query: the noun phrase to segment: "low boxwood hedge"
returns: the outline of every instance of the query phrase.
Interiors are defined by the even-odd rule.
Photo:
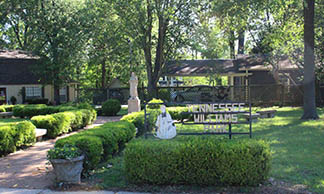
[[[66,133],[73,130],[82,128],[89,124],[91,124],[96,118],[96,114],[95,110],[92,110],[83,109],[79,110],[75,110],[46,115],[35,116],[31,118],[31,120],[36,127],[39,128],[43,128],[47,129],[47,132],[46,137],[50,138],[54,138],[61,134]]]
[[[24,146],[28,146],[36,142],[36,135],[35,128],[36,128],[31,122],[27,121],[22,121],[22,122],[0,126],[0,156],[3,156],[13,152],[18,148],[20,148]]]
[[[39,104],[35,105],[18,105],[14,106],[13,110],[13,114],[15,117],[19,117],[23,118],[25,117],[29,117],[29,118],[34,116],[51,114],[61,112],[75,110],[77,110],[77,107],[71,106],[62,105],[58,106],[48,106],[44,104]]]
[[[135,125],[137,129],[137,133],[136,136],[140,136],[146,133],[147,132],[152,131],[154,128],[157,117],[161,112],[161,110],[159,109],[147,109],[148,117],[147,115],[148,123],[148,127],[149,128],[145,129],[144,122],[144,111],[139,112],[135,112],[124,116],[120,119],[123,121],[127,121],[134,124]]]
[[[110,158],[116,153],[122,150],[126,143],[134,137],[136,130],[134,125],[128,122],[121,121],[117,122],[107,123],[101,126],[86,131],[82,131],[77,134],[64,138],[60,139],[55,143],[55,147],[62,147],[65,145],[73,145],[77,147],[82,150],[85,155],[84,172],[88,172],[90,170],[95,168],[101,160],[105,159]]]
[[[124,116],[120,119],[122,120],[130,122],[134,124],[138,130],[137,136],[141,136],[142,135],[146,132],[152,131],[154,128],[156,120],[158,116],[161,112],[161,110],[156,107],[154,107],[154,109],[149,108],[147,109],[148,117],[147,116],[148,122],[148,127],[147,131],[145,131],[144,120],[144,111],[136,112]],[[188,108],[186,107],[167,107],[167,111],[171,116],[173,120],[192,119],[192,115],[187,114],[185,115],[180,113],[184,112],[188,112]]]
[[[162,185],[184,184],[205,185],[256,185],[266,180],[269,173],[271,156],[269,147],[264,141],[250,140],[217,140],[213,138],[190,137],[186,141],[150,140],[137,140],[128,144],[125,150],[124,156],[126,177],[131,182],[137,184],[145,184],[143,183]]]

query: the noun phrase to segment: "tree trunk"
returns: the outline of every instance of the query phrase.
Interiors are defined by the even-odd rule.
[[[304,88],[303,103],[303,107],[304,111],[303,115],[301,119],[317,119],[319,118],[317,114],[316,108],[315,95],[315,64],[314,59],[315,61],[314,52],[314,6],[315,0],[305,0],[304,3],[304,77],[303,84]]]
[[[238,45],[238,54],[244,54],[244,48],[245,36],[245,32],[246,31],[242,30],[239,32],[239,36],[238,38],[239,42]]]
[[[101,72],[102,74],[101,87],[104,88],[106,87],[106,83],[105,85],[106,81],[106,69],[105,60],[103,60],[102,63],[102,71]]]
[[[54,86],[54,97],[55,105],[59,105],[60,103],[60,102],[59,87],[55,85]]]
[[[229,33],[230,33],[229,36],[229,41],[230,53],[230,57],[231,59],[235,59],[235,38],[234,31],[231,30]]]

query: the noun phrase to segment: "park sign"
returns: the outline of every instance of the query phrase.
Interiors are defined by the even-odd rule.
[[[230,140],[232,137],[232,135],[248,135],[252,138],[252,124],[251,103],[241,102],[217,102],[213,103],[207,103],[203,104],[195,103],[196,104],[188,103],[182,103],[182,105],[186,105],[188,112],[183,112],[180,114],[187,115],[192,115],[193,121],[190,119],[182,119],[179,124],[186,125],[204,125],[204,132],[183,132],[179,131],[161,136],[157,132],[155,135],[149,132],[145,133],[145,138],[149,135],[153,135],[161,139],[167,139],[175,137],[175,135],[228,135]],[[148,116],[151,114],[147,112],[147,105],[161,105],[174,106],[174,104],[160,103],[147,103],[144,107],[144,126],[146,131],[149,131],[149,125]],[[157,124],[161,127],[160,121],[168,123],[168,126],[155,128],[159,132],[159,128],[168,130],[161,130],[164,131],[173,131],[173,127],[171,127],[170,122],[168,118],[168,113],[163,113],[162,109],[162,114],[158,116],[164,119],[157,120]],[[241,125],[236,129],[241,129],[238,131],[232,131],[232,125]],[[238,116],[243,114],[247,120],[242,119]],[[246,127],[247,124],[250,127]]]
[[[227,132],[226,127],[230,124],[234,124],[238,123],[238,114],[241,113],[247,113],[244,111],[245,103],[214,103],[212,104],[187,104],[187,108],[188,108],[190,114],[193,114],[194,122],[196,124],[202,124],[204,125],[204,129],[206,132],[211,131],[220,133],[221,132]]]

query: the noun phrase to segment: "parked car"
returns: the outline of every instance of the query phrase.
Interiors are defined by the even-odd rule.
[[[222,86],[218,86],[214,87],[206,85],[197,85],[187,89],[183,91],[175,91],[171,96],[174,101],[182,103],[183,102],[187,101],[191,102],[195,101],[204,102],[210,102],[218,100],[224,100],[227,96],[228,98],[229,87]]]

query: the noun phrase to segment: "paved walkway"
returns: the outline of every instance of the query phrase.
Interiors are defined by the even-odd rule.
[[[15,188],[36,189],[43,189],[47,188],[52,185],[54,180],[54,176],[51,165],[48,162],[46,158],[47,151],[52,148],[53,148],[56,140],[76,133],[77,132],[73,132],[59,137],[58,138],[40,142],[38,142],[33,146],[25,150],[18,151],[0,159],[0,188]],[[87,129],[100,125],[107,122],[118,121],[121,117],[104,117],[98,116],[97,120],[95,121],[93,125],[87,127]]]

